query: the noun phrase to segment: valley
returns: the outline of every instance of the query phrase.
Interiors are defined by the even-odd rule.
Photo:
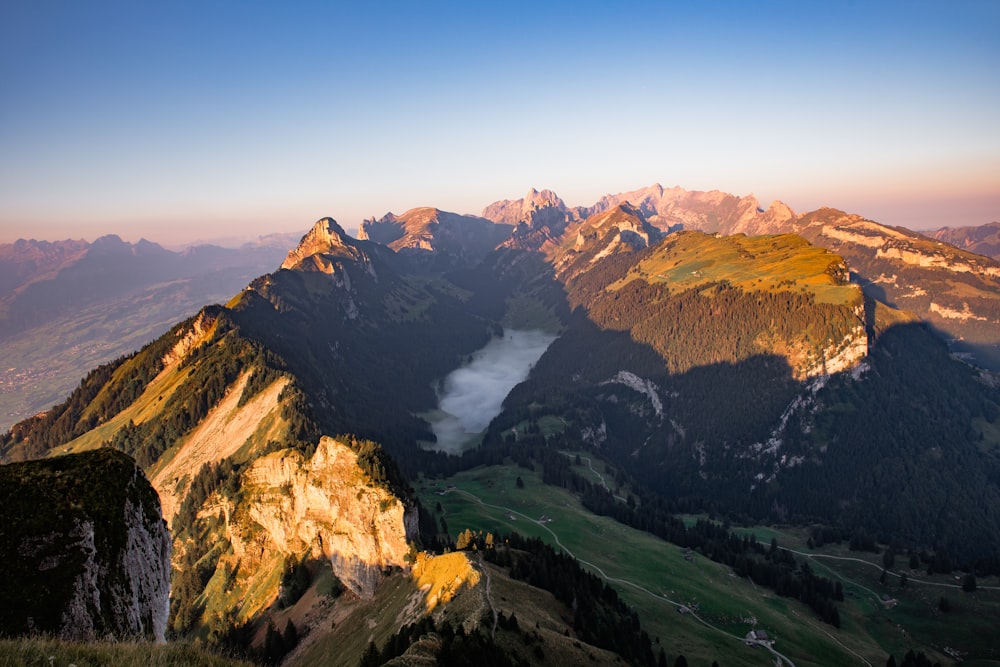
[[[683,656],[693,664],[880,665],[913,649],[944,663],[956,650],[971,664],[996,664],[988,631],[1000,618],[1000,381],[941,339],[974,328],[985,347],[995,344],[988,322],[1000,285],[993,262],[830,209],[799,215],[780,204],[763,210],[754,199],[652,187],[572,210],[548,190],[486,207],[481,218],[424,207],[367,221],[356,239],[330,218],[319,219],[279,264],[137,350],[91,369],[63,402],[0,435],[4,463],[114,454],[135,461],[157,494],[159,516],[171,532],[168,637],[270,664],[363,666],[480,655],[487,665],[662,664]],[[910,283],[909,293],[965,281],[969,320],[943,333],[888,293],[888,270]],[[956,310],[940,291],[933,303]]]
[[[0,379],[0,430],[56,404],[73,390],[83,375],[97,366],[133,352],[170,329],[178,321],[194,315],[207,304],[226,301],[256,276],[277,266],[294,238],[279,234],[236,249],[204,245],[173,252],[146,241],[131,245],[112,235],[89,244],[83,241],[43,242],[20,240],[12,244],[0,244]]]
[[[749,629],[765,629],[776,641],[774,647],[796,665],[884,664],[887,652],[898,656],[915,647],[942,662],[952,659],[943,651],[946,646],[958,651],[972,664],[990,664],[997,659],[989,630],[1000,620],[1000,578],[981,578],[974,594],[965,593],[951,575],[930,576],[903,566],[885,585],[880,582],[881,560],[877,555],[849,551],[841,544],[809,550],[802,530],[791,528],[732,528],[736,534],[755,534],[763,544],[774,538],[822,574],[843,581],[846,596],[839,629],[823,624],[809,608],[740,577],[698,550],[687,560],[685,549],[591,512],[570,492],[544,484],[539,474],[516,466],[474,469],[444,480],[427,480],[419,487],[423,504],[437,507],[453,534],[468,528],[500,536],[512,532],[537,537],[574,555],[583,565],[614,585],[640,616],[649,633],[695,664],[773,664],[774,659],[759,648],[747,647],[744,640]],[[954,607],[945,615],[937,609],[942,594],[951,598]],[[899,572],[908,572],[908,584],[902,590],[898,584]],[[587,464],[576,466],[578,474],[594,474]],[[891,606],[881,602],[883,593],[892,597]],[[682,606],[696,613],[677,613]]]

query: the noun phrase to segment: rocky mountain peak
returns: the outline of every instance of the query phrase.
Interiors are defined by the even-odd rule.
[[[325,217],[316,222],[312,228],[302,239],[297,247],[290,252],[279,268],[334,273],[335,259],[346,259],[363,262],[371,274],[370,263],[367,256],[333,218]]]
[[[601,236],[612,231],[622,234],[627,232],[643,239],[642,248],[661,237],[659,231],[649,223],[641,210],[626,200],[603,213],[596,214],[584,222],[584,228],[598,230]]]
[[[526,224],[533,228],[537,228],[544,225],[564,224],[567,219],[567,208],[564,201],[553,191],[546,189],[539,191],[532,187],[523,198],[515,200],[503,200],[492,203],[483,209],[481,216],[498,224],[507,224],[511,225]]]
[[[796,216],[792,209],[780,201],[773,202],[766,210],[761,207],[759,200],[751,194],[738,199],[731,221],[721,231],[727,234],[743,233],[752,236],[757,235],[781,233]]]
[[[438,260],[464,262],[477,261],[508,238],[512,230],[511,225],[499,224],[487,218],[470,215],[462,215],[430,207],[418,207],[399,215],[388,213],[381,218],[365,220],[360,227],[358,237],[388,246],[391,250],[421,261],[434,261]]]
[[[947,227],[924,233],[930,237],[948,243],[964,250],[1000,260],[1000,222],[994,222],[979,226],[951,228]]]

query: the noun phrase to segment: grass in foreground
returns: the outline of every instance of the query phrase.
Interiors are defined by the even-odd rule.
[[[94,642],[73,642],[56,639],[32,637],[34,638],[0,639],[0,667],[207,667],[254,667],[252,663],[219,656],[186,642],[173,642],[165,644],[155,644],[146,642],[126,643]]]

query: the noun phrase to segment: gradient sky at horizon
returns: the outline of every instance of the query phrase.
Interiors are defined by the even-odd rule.
[[[178,2],[6,0],[0,4],[0,240],[86,238],[112,233],[170,244],[306,229],[327,214],[352,231],[363,218],[425,205],[474,214],[494,200],[521,197],[531,187],[553,189],[571,205],[591,205],[602,195],[662,184],[784,201],[800,212],[831,205],[889,224],[921,229],[1000,221],[1000,3],[992,0],[792,2],[506,2],[502,3]]]

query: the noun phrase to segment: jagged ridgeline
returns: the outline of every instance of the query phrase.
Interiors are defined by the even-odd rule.
[[[323,219],[288,258],[283,269],[259,279],[225,306],[210,306],[138,352],[92,371],[64,403],[14,428],[1,441],[5,458],[14,460],[107,447],[129,453],[142,465],[160,496],[175,539],[172,630],[224,632],[255,617],[273,601],[284,569],[292,562],[324,562],[331,575],[362,597],[371,596],[385,569],[403,566],[408,541],[416,538],[416,512],[407,483],[383,448],[363,435],[378,434],[381,441],[411,448],[416,437],[433,438],[426,424],[411,414],[434,406],[433,380],[458,364],[459,356],[485,344],[494,326],[482,317],[465,314],[460,304],[469,294],[434,276],[400,278],[398,256],[382,247],[348,239],[334,222]],[[358,435],[324,437],[348,431]]]
[[[1000,500],[995,480],[1000,478],[994,427],[998,417],[998,393],[989,377],[951,357],[944,343],[909,315],[863,294],[843,259],[792,234],[749,237],[679,231],[647,247],[643,235],[655,238],[632,208],[621,208],[570,226],[560,243],[549,243],[548,254],[574,313],[566,330],[539,361],[529,379],[512,391],[485,441],[496,444],[524,431],[526,423],[542,423],[549,432],[569,427],[570,439],[586,440],[651,489],[688,507],[723,508],[757,521],[821,521],[929,546],[967,563],[979,560],[995,564],[1000,545],[1000,521],[995,502],[978,503],[976,497]]]
[[[868,275],[822,242],[867,247],[880,271],[897,270],[924,242],[831,214],[797,216],[781,204],[763,210],[751,199],[657,188],[631,200],[609,196],[589,210],[570,209],[549,192],[490,207],[491,220],[424,209],[365,222],[361,240],[350,239],[332,219],[320,220],[276,272],[259,277],[226,304],[209,307],[135,354],[94,370],[64,403],[13,428],[0,442],[0,454],[12,461],[107,448],[136,457],[159,495],[173,538],[171,631],[234,646],[253,645],[273,661],[297,641],[296,622],[323,629],[325,655],[344,655],[344,665],[430,646],[416,634],[435,632],[440,650],[459,641],[489,654],[505,627],[483,580],[560,612],[536,617],[539,631],[512,636],[517,654],[535,665],[565,654],[567,664],[591,659],[578,640],[626,656],[612,640],[628,625],[643,645],[641,630],[621,608],[595,638],[558,616],[575,605],[560,586],[559,604],[507,580],[526,573],[517,563],[549,562],[520,556],[490,565],[471,554],[435,562],[415,553],[418,528],[428,529],[426,545],[451,543],[443,522],[418,507],[408,484],[484,464],[542,466],[541,480],[572,488],[565,452],[586,450],[612,464],[639,501],[630,504],[605,487],[583,499],[589,508],[663,536],[676,511],[719,512],[734,520],[825,524],[840,535],[856,531],[997,570],[1000,396],[992,376],[951,357],[945,342],[875,289],[890,277]],[[452,457],[421,448],[436,437],[421,415],[437,407],[436,385],[501,331],[502,321],[559,335],[504,403],[478,448]],[[984,258],[935,269],[940,289],[926,312],[969,315],[956,330],[987,332],[998,268]],[[444,580],[470,595],[432,594]],[[346,589],[356,607],[331,602]],[[902,276],[920,276],[924,268],[912,263]],[[532,550],[510,538],[511,552]],[[526,605],[514,605],[523,628]],[[969,293],[969,309],[953,300]],[[645,648],[630,659],[648,662]],[[793,232],[813,233],[814,245]]]

